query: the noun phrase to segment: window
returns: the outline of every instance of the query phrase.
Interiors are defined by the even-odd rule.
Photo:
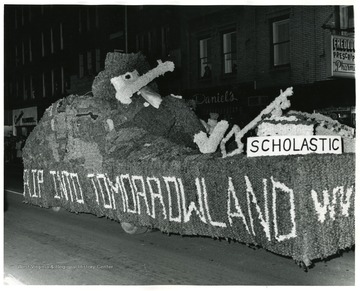
[[[53,30],[54,29],[50,28],[50,43],[51,53],[54,53],[54,41]]]
[[[236,33],[237,32],[233,31],[232,32],[224,33],[223,36],[223,73],[226,74],[235,74],[237,71],[237,55],[236,50],[237,52],[236,39]]]
[[[64,68],[65,67],[61,66],[61,94],[64,94],[65,92],[65,87],[64,72]]]
[[[30,75],[30,98],[33,99],[35,98],[34,92],[33,79],[32,75]]]
[[[79,78],[82,78],[84,75],[84,61],[83,54],[79,54]]]
[[[290,59],[290,48],[289,25],[289,18],[277,21],[272,22],[272,47],[273,53],[272,57],[273,61],[273,66],[275,67],[280,66],[289,65]]]
[[[52,70],[52,95],[58,98],[59,97],[60,97],[63,92],[63,69],[62,67],[58,67],[53,69]]]
[[[86,23],[87,31],[91,30],[90,29],[90,13],[89,9],[91,8],[87,7],[86,14]]]
[[[63,48],[63,26],[61,22],[60,25],[60,50],[63,50],[64,46]]]
[[[25,64],[25,49],[24,42],[22,42],[22,64]]]
[[[16,80],[16,98],[19,98],[19,82],[20,81]]]
[[[20,61],[19,56],[18,50],[18,46],[15,46],[15,66],[18,66]]]
[[[210,42],[211,38],[207,38],[199,40],[199,67],[200,77],[203,78],[210,78],[211,76],[212,65],[211,62],[211,47]]]
[[[87,73],[88,75],[92,75],[93,74],[92,61],[92,53],[93,52],[89,51],[87,53]]]
[[[32,62],[32,44],[31,37],[29,37],[29,61]]]
[[[248,99],[248,106],[264,106],[268,104],[269,103],[268,96],[249,96]]]
[[[152,34],[149,30],[148,32],[144,32],[138,35],[136,35],[136,45],[138,50],[142,51],[146,54],[151,54],[152,46],[151,48],[152,42]]]
[[[152,33],[150,30],[147,34],[148,42],[148,52],[151,53],[152,51]]]
[[[340,6],[339,11],[340,29],[342,30],[342,34],[348,34],[344,31],[353,31],[354,29],[354,11],[353,6]]]
[[[26,100],[27,99],[27,95],[26,84],[25,76],[23,76],[23,81],[22,79],[23,83],[22,81],[23,85],[22,87],[23,91],[23,100]]]
[[[55,25],[51,30],[51,40],[52,46],[51,46],[53,54],[61,50],[61,25]]]
[[[98,8],[96,5],[95,10],[95,27],[98,28],[99,28],[99,17],[98,12]]]
[[[18,27],[18,18],[17,20],[18,16],[17,13],[17,9],[15,9],[15,18],[14,16],[15,22],[15,29],[19,28]]]
[[[23,78],[23,87],[22,85],[23,93],[23,100],[27,100],[31,98],[32,83],[32,79],[31,76],[24,75]]]
[[[24,7],[21,7],[21,23],[23,27],[24,24]]]
[[[42,77],[40,74],[36,74],[31,76],[31,98],[34,99],[40,96],[41,96],[42,84]]]
[[[82,32],[82,14],[80,9],[79,12],[79,16],[78,20],[79,32]]]
[[[45,45],[44,34],[42,31],[41,36],[41,44],[42,52],[42,56],[45,56]]]
[[[43,71],[42,76],[42,94],[44,98],[46,96],[46,92],[45,79],[45,74]]]
[[[101,49],[96,49],[95,52],[95,67],[96,73],[100,72],[101,68],[100,50]]]
[[[51,96],[54,96],[55,90],[55,82],[54,69],[51,69]]]
[[[167,24],[166,26],[161,27],[161,53],[163,57],[167,56],[167,55],[169,48],[169,44],[170,28]]]
[[[49,98],[50,97],[51,97],[53,89],[52,88],[52,71],[47,71],[46,73],[45,71],[44,78],[45,88],[44,93],[47,93],[43,95],[45,98],[47,94]]]

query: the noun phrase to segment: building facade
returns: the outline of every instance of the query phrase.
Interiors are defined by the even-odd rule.
[[[103,68],[107,51],[124,50],[124,6],[62,5],[5,5],[4,14],[4,107],[5,125],[12,126],[14,135],[28,135],[48,107],[57,100],[70,94],[82,95],[91,93],[91,86],[94,78]]]
[[[185,95],[196,100],[204,116],[213,111],[221,114],[228,120],[233,118],[236,123],[247,122],[283,90],[290,86],[294,86],[294,95],[291,99],[293,109],[311,111],[327,107],[348,106],[355,105],[354,22],[352,7],[316,6],[240,6],[236,7],[225,7],[209,13],[201,7],[197,10],[191,9],[183,14],[186,15],[183,34],[185,41],[181,41],[183,54],[187,57],[182,64],[184,73],[182,86]],[[336,72],[334,57],[336,51],[344,55],[342,62],[347,64],[347,75],[341,75]],[[337,51],[334,47],[336,41],[345,43]]]
[[[207,119],[210,112],[218,113],[220,117],[241,125],[246,123],[279,94],[280,90],[292,86],[295,94],[291,97],[292,109],[310,111],[331,107],[355,107],[354,22],[354,6],[135,6],[81,5],[77,6],[59,5],[18,6],[5,5],[5,123],[14,126],[16,134],[22,133],[26,135],[41,117],[45,109],[56,100],[70,94],[90,94],[92,81],[103,68],[107,52],[143,52],[151,65],[155,65],[157,60],[172,60],[175,64],[175,71],[156,80],[162,94],[179,94],[195,103],[197,112],[201,118]]]

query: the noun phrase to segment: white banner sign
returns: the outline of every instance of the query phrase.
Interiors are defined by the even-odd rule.
[[[17,109],[13,110],[13,126],[33,125],[36,125],[37,123],[38,114],[37,113],[37,107],[27,107],[29,108],[25,108]]]
[[[342,154],[342,140],[340,136],[322,136],[273,136],[251,137],[247,139],[247,157],[266,156],[295,155],[302,155],[314,153],[319,154],[331,153],[332,154]]]

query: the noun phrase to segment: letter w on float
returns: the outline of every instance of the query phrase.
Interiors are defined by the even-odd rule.
[[[203,203],[202,198],[202,193],[201,188],[199,184],[199,180],[197,177],[196,179],[197,194],[199,205],[199,210],[194,201],[190,202],[188,207],[186,209],[186,199],[184,191],[184,187],[181,179],[178,179],[179,184],[180,186],[182,201],[182,205],[184,216],[184,222],[188,222],[193,212],[197,213],[196,214],[204,224],[206,221]]]

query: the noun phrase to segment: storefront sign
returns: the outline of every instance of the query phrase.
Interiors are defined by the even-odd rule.
[[[206,94],[202,93],[194,94],[192,98],[195,99],[196,103],[200,105],[201,104],[211,104],[226,103],[230,103],[238,100],[235,96],[235,95],[232,90],[228,90],[223,93],[218,92],[213,94]]]
[[[332,76],[341,77],[349,77],[351,78],[355,77],[355,45],[354,38],[342,36],[332,35],[331,38],[331,72]]]
[[[27,107],[29,108],[25,108],[17,109],[13,110],[13,126],[18,126],[35,125],[37,124],[38,116],[37,111],[37,107]]]
[[[266,156],[295,155],[302,155],[314,153],[319,154],[329,153],[334,154],[342,154],[342,141],[340,136],[265,136],[261,137],[249,137],[247,140],[247,157]]]

